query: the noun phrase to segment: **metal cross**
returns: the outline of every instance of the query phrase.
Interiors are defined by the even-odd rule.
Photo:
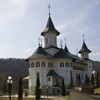
[[[65,39],[65,47],[66,45],[66,37]]]
[[[49,3],[48,7],[49,11],[49,17],[50,15],[50,7],[51,7]]]
[[[86,40],[84,39],[85,35],[83,33],[83,42]]]
[[[38,38],[38,44],[40,47],[40,38]]]

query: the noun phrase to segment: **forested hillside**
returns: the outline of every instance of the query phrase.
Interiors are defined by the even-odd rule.
[[[0,59],[0,91],[2,88],[4,83],[5,84],[7,85],[7,78],[9,75],[12,76],[13,81],[13,85],[14,87],[18,85],[18,81],[20,76],[24,77],[28,76],[28,70],[29,66],[27,62],[26,63],[24,59],[20,59],[11,58],[7,59]]]

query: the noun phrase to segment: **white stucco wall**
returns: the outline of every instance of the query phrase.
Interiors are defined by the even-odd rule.
[[[49,47],[47,46],[52,45],[56,47],[57,47],[57,37],[56,33],[52,32],[53,33],[49,33],[49,32],[45,34],[44,39],[44,41],[45,45],[44,43],[45,47]],[[48,43],[47,44],[46,39],[48,39]]]

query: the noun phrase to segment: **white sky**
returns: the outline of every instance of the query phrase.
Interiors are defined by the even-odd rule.
[[[88,47],[92,52],[89,57],[94,60],[98,60],[100,61],[100,15],[100,0],[0,0],[0,58],[11,58],[9,57],[18,58],[26,58],[30,56],[36,49],[38,46],[38,38],[45,27],[47,22],[48,16],[48,5],[50,2],[51,8],[51,17],[55,26],[58,31],[60,31],[60,35],[58,37],[58,45],[60,48],[60,44],[61,38],[63,41],[63,48],[64,46],[64,40],[66,37],[67,41],[67,45],[70,52],[74,54],[78,54],[77,53],[76,49],[80,50],[81,47],[83,42],[83,38],[82,35],[85,34],[85,41]]]

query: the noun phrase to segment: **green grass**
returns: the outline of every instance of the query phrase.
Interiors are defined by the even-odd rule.
[[[100,94],[100,88],[96,88],[95,90],[94,88],[94,94]]]
[[[69,97],[70,96],[63,96],[59,97],[49,98],[42,98],[39,100],[56,100],[54,99],[58,100],[57,99],[60,100],[70,100]],[[30,98],[27,97],[23,98],[23,100],[37,100],[34,98]],[[0,100],[9,100],[9,98],[7,97],[0,97]],[[11,100],[18,100],[18,98],[16,97],[12,97]],[[58,98],[59,98],[60,99],[58,99]]]

